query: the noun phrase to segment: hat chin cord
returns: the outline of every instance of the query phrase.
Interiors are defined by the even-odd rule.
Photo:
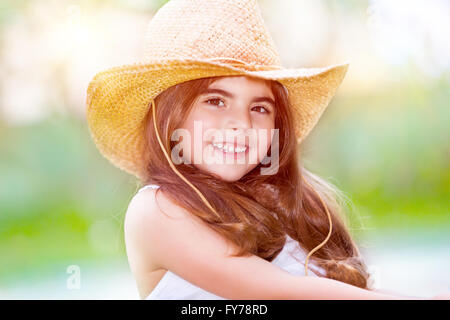
[[[213,208],[209,202],[197,188],[192,184],[178,171],[173,163],[170,158],[161,140],[158,129],[156,123],[156,110],[154,99],[151,100],[152,108],[153,120],[156,136],[160,146],[169,164],[173,171],[195,191],[210,210],[220,219],[219,213]],[[304,181],[316,194],[319,198],[321,202],[327,213],[329,221],[329,232],[325,240],[312,250],[308,254],[305,260],[305,275],[308,276],[308,261],[310,256],[324,245],[329,239],[331,235],[332,229],[332,223],[331,216],[327,207],[322,199],[318,193],[304,177],[305,176],[301,175]]]

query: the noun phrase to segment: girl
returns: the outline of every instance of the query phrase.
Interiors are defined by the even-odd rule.
[[[144,185],[130,202],[125,219],[125,241],[130,266],[137,283],[141,298],[156,299],[404,299],[408,297],[371,291],[368,271],[357,247],[349,234],[341,205],[342,196],[333,186],[309,172],[301,164],[297,147],[315,125],[346,73],[347,64],[318,69],[287,69],[282,67],[276,48],[264,25],[256,0],[171,0],[160,9],[149,24],[147,37],[145,62],[113,68],[97,74],[88,87],[87,116],[92,136],[101,153],[115,165],[139,178]]]

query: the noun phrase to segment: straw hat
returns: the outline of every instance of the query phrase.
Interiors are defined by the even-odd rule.
[[[275,45],[264,23],[257,0],[171,0],[158,10],[149,23],[145,39],[144,61],[116,67],[97,73],[89,84],[87,91],[87,119],[91,135],[101,154],[116,166],[138,178],[142,177],[145,166],[142,155],[144,145],[143,120],[150,107],[153,99],[165,89],[182,82],[205,77],[243,75],[278,81],[286,87],[292,104],[296,137],[298,143],[302,142],[316,124],[344,77],[348,67],[348,63],[319,68],[283,68]]]

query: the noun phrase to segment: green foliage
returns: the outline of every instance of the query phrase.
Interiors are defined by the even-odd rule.
[[[376,92],[372,96],[338,95],[325,112],[318,125],[304,146],[305,162],[307,166],[334,182],[343,190],[349,194],[356,207],[357,214],[368,218],[367,227],[376,229],[387,228],[430,228],[450,226],[450,218],[448,210],[450,203],[448,192],[450,185],[450,173],[448,147],[450,132],[447,121],[450,119],[448,82],[443,81],[429,86],[419,85],[412,83],[403,87],[395,87],[385,92]]]
[[[120,257],[124,255],[123,236],[123,218],[130,195],[136,187],[130,178],[114,167],[100,155],[93,143],[85,124],[74,119],[62,116],[55,116],[39,124],[23,127],[8,127],[0,125],[0,135],[7,138],[0,141],[0,208],[0,249],[2,256],[0,263],[0,281],[10,277],[12,271],[21,272],[30,268],[45,268],[57,261],[91,258]]]

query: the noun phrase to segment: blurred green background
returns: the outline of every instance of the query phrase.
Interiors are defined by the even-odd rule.
[[[447,1],[414,1],[406,7],[404,1],[266,1],[259,1],[266,22],[280,51],[284,65],[291,67],[316,67],[350,60],[350,69],[339,91],[302,147],[306,167],[338,186],[351,199],[353,207],[348,212],[352,231],[377,278],[378,287],[409,295],[425,296],[449,289],[450,235],[449,103],[450,99],[449,63],[450,7]],[[131,298],[137,298],[137,292],[127,264],[123,235],[123,219],[129,201],[137,189],[137,181],[113,166],[99,154],[90,136],[85,119],[85,94],[88,83],[95,73],[111,66],[130,63],[140,58],[146,23],[165,1],[37,1],[10,1],[0,3],[0,298]],[[80,265],[82,284],[79,290],[69,290],[66,284],[69,265]],[[410,21],[416,21],[412,33]]]

